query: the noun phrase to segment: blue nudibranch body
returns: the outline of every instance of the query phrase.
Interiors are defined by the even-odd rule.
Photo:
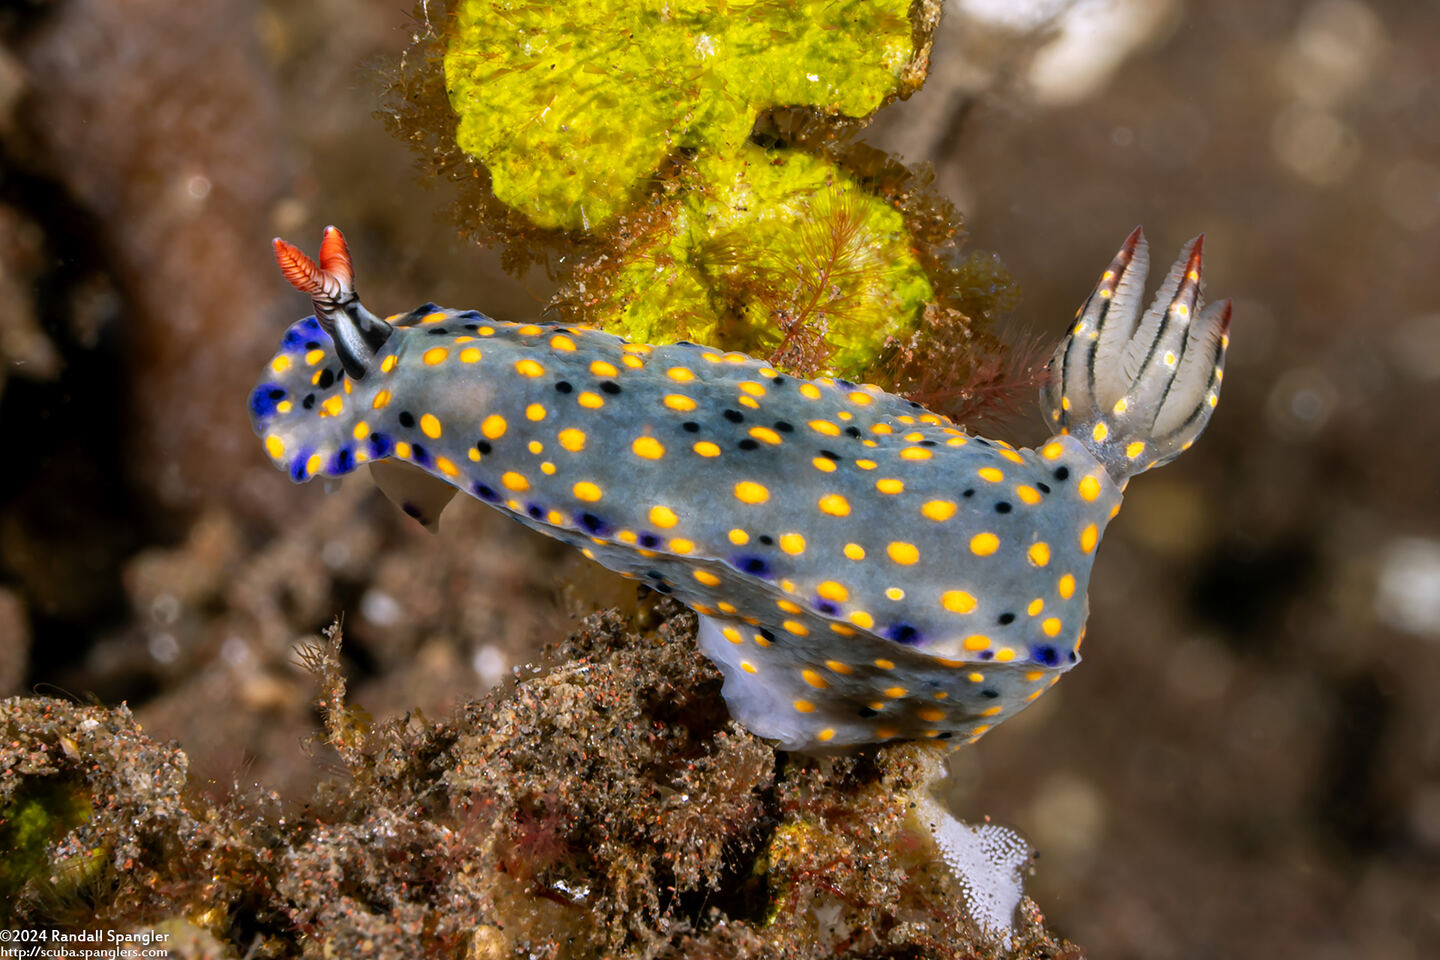
[[[341,476],[369,463],[381,488],[410,514],[431,527],[455,490],[463,490],[617,571],[687,603],[701,615],[700,645],[725,675],[724,694],[734,716],[755,732],[795,749],[924,738],[975,738],[1032,702],[1078,661],[1093,554],[1130,476],[1176,457],[1203,430],[1217,399],[1230,314],[1228,300],[1200,310],[1200,238],[1188,244],[1146,313],[1139,312],[1148,257],[1139,229],[1127,239],[1056,352],[1043,394],[1056,434],[1034,451],[968,435],[942,416],[871,385],[790,377],[750,357],[691,344],[644,345],[576,325],[505,322],[429,304],[382,321],[359,304],[342,235],[328,227],[318,264],[278,239],[275,254],[292,283],[313,297],[317,313],[290,327],[250,399],[253,423],[273,461],[296,481]]]

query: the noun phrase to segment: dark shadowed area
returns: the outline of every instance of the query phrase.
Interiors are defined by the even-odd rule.
[[[923,91],[882,111],[864,138],[934,170],[941,189],[964,214],[969,249],[996,253],[1022,291],[1005,339],[1054,343],[1130,228],[1143,223],[1159,263],[1203,230],[1208,295],[1236,301],[1224,391],[1209,431],[1180,461],[1134,480],[1096,561],[1084,663],[1032,709],[952,756],[948,797],[961,817],[1013,825],[1041,852],[1027,887],[1051,929],[1096,957],[1417,958],[1432,955],[1440,935],[1440,301],[1440,13],[1426,0],[1112,0],[1023,4],[970,0],[948,4]],[[258,793],[292,816],[325,778],[355,775],[350,761],[316,742],[315,680],[296,653],[340,615],[350,707],[395,724],[396,743],[441,750],[402,718],[442,717],[500,683],[598,609],[636,610],[634,587],[468,498],[458,498],[435,537],[397,512],[360,473],[330,493],[274,470],[246,420],[245,397],[285,326],[310,310],[274,268],[268,240],[278,233],[312,251],[328,222],[346,230],[365,301],[385,313],[431,301],[514,320],[537,316],[556,288],[542,268],[506,275],[498,254],[463,242],[451,221],[452,185],[423,180],[412,149],[385,129],[386,79],[416,27],[405,5],[386,1],[30,0],[0,10],[0,437],[0,697],[34,693],[131,710],[143,733],[117,727],[117,736],[230,811]],[[776,778],[762,747],[747,739],[716,755],[755,798],[710,798],[751,819],[802,780]],[[1038,411],[1026,400],[983,431],[1020,444],[1044,439]],[[524,748],[523,731],[472,749],[486,760]],[[746,956],[760,947],[739,935],[713,938],[715,955]],[[444,948],[502,956],[476,932]],[[545,841],[554,826],[538,815],[516,821]],[[325,800],[359,824],[358,801]],[[700,677],[704,665],[670,663],[677,676]],[[893,956],[921,955],[896,933]]]

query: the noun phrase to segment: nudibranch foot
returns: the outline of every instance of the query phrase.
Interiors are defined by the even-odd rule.
[[[1170,461],[1188,448],[1204,429],[1218,400],[1231,312],[1229,299],[1201,308],[1203,234],[1186,244],[1143,317],[1140,312],[1149,255],[1141,228],[1135,228],[1077,315],[1074,325],[1053,356],[1043,396],[1051,423],[1063,434],[1078,437],[1117,482]]]

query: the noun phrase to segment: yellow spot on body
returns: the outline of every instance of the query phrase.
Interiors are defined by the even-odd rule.
[[[749,542],[749,535],[744,530],[737,528],[733,528],[728,533],[728,538],[732,544],[743,545]]]
[[[921,509],[922,515],[931,520],[938,522],[942,522],[951,518],[956,513],[956,504],[950,501],[940,500],[933,500],[925,503]]]
[[[522,475],[513,471],[507,471],[502,475],[501,482],[506,488],[514,491],[521,492],[528,490],[530,486],[528,480]]]
[[[757,669],[750,661],[741,661],[741,668],[746,672],[752,674],[757,674]]]
[[[694,547],[694,542],[683,538],[676,538],[669,541],[668,546],[671,552],[679,554],[687,554],[693,551]]]
[[[1015,463],[1020,464],[1024,464],[1024,458],[1017,452],[1013,450],[1003,450],[1000,452],[1002,457]]]
[[[797,621],[789,620],[782,621],[782,626],[786,631],[798,636],[808,636],[810,631],[807,627]]]
[[[732,614],[737,613],[737,608],[731,603],[725,601],[721,601],[717,605],[721,612]]]
[[[712,587],[719,585],[721,582],[721,578],[706,570],[697,570],[693,572],[694,578],[699,582],[704,585]]]
[[[637,369],[643,368],[644,362],[638,357],[628,354],[623,354],[620,361],[628,368]]]
[[[800,385],[799,390],[800,394],[808,399],[814,400],[819,399],[822,395],[821,391],[818,387],[811,383],[805,383]]]
[[[651,523],[663,529],[673,528],[678,522],[678,517],[673,510],[665,506],[658,505],[651,508],[648,514]]]
[[[1040,680],[1045,676],[1045,672],[1041,670],[1036,670],[1025,673],[1025,680],[1028,682],[1034,682]]]
[[[901,451],[901,458],[913,461],[920,461],[932,459],[933,453],[929,448],[916,446],[917,447],[908,447]]]
[[[523,376],[534,378],[544,375],[544,369],[542,365],[532,359],[527,358],[515,362],[515,368],[516,372]]]
[[[504,436],[508,428],[507,421],[501,416],[497,414],[491,414],[485,418],[481,425],[481,432],[488,439],[494,440]]]
[[[817,432],[829,436],[837,436],[840,432],[840,428],[832,422],[822,419],[810,420],[808,426]]]
[[[1076,581],[1073,575],[1067,573],[1060,578],[1058,582],[1058,591],[1061,597],[1067,599],[1073,596],[1076,585]]]
[[[924,721],[934,723],[939,722],[944,719],[946,715],[944,711],[937,708],[929,707],[918,709],[917,716]]]
[[[733,492],[735,497],[743,503],[752,504],[761,504],[768,501],[770,495],[767,487],[752,481],[742,481],[734,485]]]
[[[995,652],[995,660],[998,662],[1007,662],[1012,661],[1015,657],[1015,651],[1010,648],[1001,648]]]
[[[1123,414],[1128,408],[1128,403],[1127,399],[1122,397],[1122,398],[1116,401],[1112,408],[1113,413],[1117,415]]]
[[[1027,607],[1027,614],[1032,617],[1038,615],[1043,609],[1044,603],[1043,598],[1035,598]]]
[[[981,712],[981,716],[989,717],[996,716],[1002,712],[1004,707],[996,705],[998,706],[991,707]]]
[[[979,634],[975,634],[967,637],[963,640],[963,645],[966,650],[973,651],[982,651],[988,649],[991,644],[991,639],[987,636]]]
[[[898,564],[909,565],[917,563],[919,559],[919,551],[914,545],[907,542],[896,541],[890,543],[887,548],[887,552],[891,560]]]
[[[854,543],[847,543],[843,549],[843,553],[848,559],[856,561],[863,560],[866,555],[866,551],[861,545]]]
[[[989,482],[999,482],[1004,479],[1004,475],[1002,471],[997,468],[991,467],[978,469],[977,475],[981,478]]]
[[[395,450],[396,456],[407,460],[411,455],[411,447],[409,443],[402,441],[396,443]]]
[[[659,441],[652,437],[642,436],[633,441],[632,450],[637,456],[647,459],[656,460],[661,459],[665,453],[665,448]]]
[[[265,443],[266,450],[272,458],[277,459],[282,457],[285,449],[283,440],[279,436],[271,435],[266,438]]]
[[[798,699],[793,702],[793,706],[796,711],[803,713],[812,713],[815,709],[815,705],[808,700]]]
[[[435,461],[436,467],[448,476],[455,477],[459,475],[459,469],[453,462],[444,457],[436,457]]]
[[[845,586],[834,581],[824,581],[817,586],[816,591],[819,596],[825,599],[837,602],[846,602],[849,598],[849,591]]]
[[[766,392],[765,387],[757,382],[749,381],[744,381],[739,384],[739,389],[743,392],[756,397],[764,396]]]
[[[1099,479],[1093,475],[1087,475],[1080,481],[1078,489],[1081,497],[1087,501],[1094,501],[1099,495],[1101,491],[1101,485]]]
[[[892,601],[898,602],[904,599],[905,595],[905,591],[901,588],[892,586],[885,590],[886,597]]]
[[[818,506],[821,511],[829,515],[842,517],[849,515],[851,507],[848,501],[842,494],[827,494],[819,499]]]
[[[1137,440],[1128,444],[1125,451],[1128,459],[1135,459],[1142,455],[1145,449],[1145,443]]]
[[[897,728],[888,726],[876,726],[873,731],[873,735],[878,739],[882,740],[892,738],[899,735],[899,731]]]
[[[589,481],[582,481],[575,484],[572,489],[574,494],[578,499],[589,502],[594,502],[602,499],[602,492],[600,487],[594,483]]]
[[[895,665],[893,661],[884,658],[874,659],[873,664],[880,669],[890,670],[894,669]]]
[[[577,348],[573,340],[568,336],[561,334],[557,334],[551,338],[550,343],[551,348],[557,350],[565,352],[574,352]]]
[[[323,349],[314,349],[307,352],[304,359],[307,365],[314,366],[318,364],[324,359],[325,353]]]
[[[687,368],[681,367],[671,367],[666,371],[666,375],[671,379],[677,382],[688,382],[694,380],[694,373]]]
[[[1048,636],[1053,637],[1059,634],[1062,628],[1062,623],[1060,619],[1052,617],[1045,619],[1042,623],[1042,630]]]
[[[748,432],[751,437],[772,445],[779,445],[782,441],[780,435],[772,429],[765,427],[757,426],[751,428]]]
[[[1057,441],[1048,444],[1042,448],[1041,453],[1044,458],[1050,460],[1054,460],[1063,455],[1064,449],[1063,444]]]
[[[588,409],[597,409],[604,406],[604,400],[600,395],[587,391],[579,394],[576,401],[579,405]]]
[[[950,612],[963,614],[972,612],[977,607],[977,600],[972,594],[963,590],[951,590],[943,593],[941,598],[942,606]]]
[[[855,635],[855,630],[848,626],[837,623],[830,623],[829,627],[831,631],[840,635],[848,637]]]
[[[992,532],[982,532],[973,536],[970,541],[970,548],[973,554],[980,556],[988,556],[994,554],[999,546],[999,538]]]
[[[834,472],[837,468],[835,462],[825,457],[816,457],[812,459],[812,465],[817,469],[823,472]]]
[[[446,313],[442,311],[434,311],[423,316],[420,321],[421,324],[432,324],[440,322],[446,319]]]
[[[476,448],[472,447],[467,452],[467,456],[471,461],[478,462],[482,459],[482,456]]]
[[[1043,567],[1047,565],[1050,559],[1051,553],[1050,549],[1047,543],[1043,542],[1036,542],[1029,547],[1027,551],[1027,557],[1032,564],[1038,567]]]
[[[770,641],[760,634],[756,633],[753,637],[754,642],[759,646],[763,648],[767,648],[772,645]],[[747,618],[748,621],[751,618]]]
[[[678,394],[668,394],[663,399],[664,404],[667,408],[678,411],[687,412],[695,409],[697,405],[693,399],[687,396]]]
[[[448,356],[449,350],[444,347],[435,347],[426,351],[422,356],[423,362],[427,365],[433,366],[442,363]]]
[[[884,695],[892,699],[897,699],[905,696],[908,692],[906,688],[898,686],[892,686],[883,691]]]
[[[746,396],[742,396],[738,398],[738,404],[754,409],[758,409],[759,405],[757,401],[750,397]]]
[[[359,421],[352,430],[352,437],[357,440],[364,440],[370,434],[371,429],[366,421]]]
[[[468,348],[459,353],[459,359],[462,363],[471,364],[478,362],[482,357],[481,351],[476,348]]]
[[[1092,430],[1092,435],[1093,441],[1097,443],[1102,442],[1108,437],[1108,426],[1102,421],[1095,424]]]
[[[819,731],[816,735],[817,739],[823,742],[827,742],[835,736],[836,731],[832,728],[827,727]]]
[[[442,434],[442,425],[438,418],[432,414],[426,413],[421,416],[419,423],[421,429],[424,434],[432,439],[438,439]]]
[[[271,361],[271,368],[274,373],[279,374],[284,372],[289,369],[291,365],[291,361],[288,356],[278,355]]]
[[[293,407],[293,402],[289,400],[285,400],[278,403],[276,408],[279,413],[289,413]]]
[[[700,456],[708,458],[718,457],[721,453],[721,448],[715,443],[708,441],[699,441],[692,446],[693,451]]]
[[[733,644],[739,645],[743,643],[743,637],[736,628],[728,626],[722,629],[722,635]]]
[[[815,688],[820,689],[824,689],[828,688],[829,684],[821,674],[814,670],[807,668],[802,670],[802,676],[806,683]]]
[[[853,673],[852,669],[848,664],[832,659],[825,661],[825,665],[832,671],[842,675],[849,675]]]
[[[878,435],[887,435],[893,433],[893,429],[890,425],[882,423],[872,424],[870,428],[871,432]]]
[[[874,620],[872,616],[864,611],[855,611],[850,614],[851,622],[864,629],[870,629],[874,624]]]
[[[1079,538],[1079,544],[1082,551],[1087,554],[1093,551],[1098,541],[1098,529],[1096,525],[1092,523],[1087,525],[1082,531]]]
[[[589,365],[589,369],[592,374],[598,376],[612,377],[618,376],[619,371],[617,367],[610,363],[602,360],[595,360]]]
[[[882,478],[876,482],[876,487],[879,492],[892,495],[901,493],[904,489],[904,482],[895,478]]]
[[[622,350],[629,353],[647,354],[653,351],[653,347],[647,344],[627,343],[622,345]]]
[[[862,469],[869,470],[877,469],[878,464],[876,461],[868,459],[860,459],[856,461],[856,465]]]
[[[339,394],[335,394],[328,398],[321,404],[323,416],[337,416],[343,411],[343,397]]]
[[[854,403],[858,405],[868,405],[874,400],[870,395],[861,391],[853,391],[848,394],[848,398]]]
[[[779,539],[779,546],[785,552],[792,555],[797,555],[804,552],[806,543],[805,539],[801,534],[790,532],[782,535]]]
[[[711,352],[702,354],[702,358],[708,362],[713,363],[720,363],[724,362],[724,358],[722,355]]]
[[[516,332],[521,335],[531,336],[540,334],[542,332],[539,326],[532,324],[526,324],[517,328]]]
[[[587,441],[587,437],[583,430],[568,428],[558,433],[557,438],[562,447],[569,451],[578,452],[584,449]]]

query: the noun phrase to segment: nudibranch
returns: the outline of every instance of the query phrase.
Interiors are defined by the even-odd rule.
[[[699,612],[701,649],[720,668],[731,714],[756,733],[796,750],[925,738],[972,740],[1032,702],[1077,663],[1087,612],[1087,587],[1096,547],[1130,477],[1174,458],[1201,434],[1218,399],[1230,314],[1228,300],[1201,309],[1201,237],[1189,243],[1142,315],[1148,249],[1139,228],[1128,237],[1053,356],[1042,398],[1055,435],[1034,450],[969,435],[942,416],[872,385],[790,376],[746,355],[688,343],[645,345],[572,324],[498,321],[478,312],[424,306],[383,320],[360,305],[343,236],[326,229],[318,263],[278,238],[274,252],[288,280],[313,300],[315,313],[290,327],[249,400],[254,426],[273,462],[298,482],[345,475],[366,464],[387,496],[431,529],[455,491],[462,490]]]

